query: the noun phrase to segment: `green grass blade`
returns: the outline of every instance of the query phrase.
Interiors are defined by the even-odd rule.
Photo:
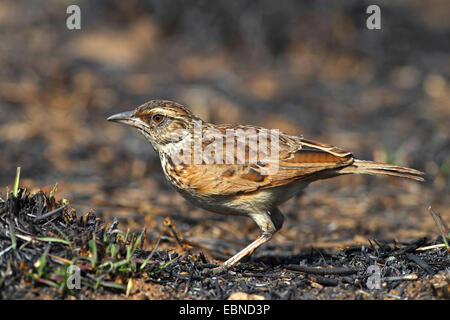
[[[155,246],[149,255],[145,260],[141,266],[140,267],[141,270],[143,270],[153,256],[156,250],[160,243],[161,237],[159,237]]]
[[[44,273],[45,268],[47,263],[47,256],[50,247],[47,247],[42,255],[39,259],[39,264],[37,273],[38,277],[38,278],[42,278],[42,276]]]
[[[53,198],[58,189],[57,186],[58,188],[58,183],[56,183],[53,188],[50,192],[49,197],[50,199]]]
[[[91,249],[92,255],[91,261],[92,267],[93,268],[97,267],[96,266],[98,257],[97,256],[97,246],[95,238],[95,234],[93,234],[93,239],[89,241],[89,245]]]
[[[435,222],[439,229],[440,230],[443,241],[444,242],[447,249],[450,249],[449,242],[448,244],[447,237],[449,232],[445,230],[446,228],[446,226],[439,213],[434,212],[430,206],[428,209]]]
[[[105,287],[115,288],[117,289],[126,290],[126,285],[118,284],[120,283],[111,282],[101,281],[100,284],[101,285]]]
[[[40,237],[36,240],[47,242],[55,242],[64,244],[70,246],[70,242],[67,240],[62,239],[58,238],[50,237]]]
[[[20,175],[21,167],[17,167],[15,180],[13,192],[14,197],[17,197],[19,185]]]

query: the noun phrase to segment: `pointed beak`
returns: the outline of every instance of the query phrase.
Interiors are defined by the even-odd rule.
[[[134,114],[136,113],[133,111],[127,111],[129,112],[124,112],[113,115],[107,118],[107,121],[111,121],[123,123],[129,125],[134,125],[135,121]]]

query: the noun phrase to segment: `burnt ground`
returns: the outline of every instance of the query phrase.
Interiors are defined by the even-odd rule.
[[[194,250],[192,243],[179,234],[170,218],[165,219],[164,224],[177,243],[172,249],[160,250],[159,244],[171,238],[161,232],[153,249],[146,249],[147,232],[135,233],[121,232],[115,219],[109,226],[92,212],[80,217],[67,202],[57,201],[53,194],[49,195],[41,191],[33,195],[21,188],[16,195],[9,194],[6,201],[0,202],[0,235],[2,243],[0,254],[0,264],[3,275],[0,284],[3,299],[67,298],[85,299],[90,298],[117,298],[124,297],[138,299],[236,299],[262,300],[267,299],[441,299],[449,298],[448,270],[450,266],[449,253],[441,238],[433,239],[421,238],[411,241],[369,239],[369,245],[351,245],[335,250],[325,250],[311,247],[298,253],[293,253],[290,245],[267,246],[248,262],[241,263],[229,270],[218,273],[212,270],[219,265],[206,258],[203,249]],[[75,266],[79,269],[79,287],[69,286],[77,282],[70,278],[73,273],[69,268]],[[214,245],[215,249],[221,247],[218,240]]]
[[[294,1],[228,4],[224,1],[209,3],[114,1],[81,2],[82,30],[70,31],[66,29],[66,6],[61,2],[39,1],[32,2],[2,1],[0,5],[0,193],[0,297],[16,299],[220,299],[235,298],[306,299],[449,299],[449,257],[438,228],[428,210],[429,205],[449,223],[450,134],[449,41],[448,1],[381,3],[382,30],[372,31],[365,29],[366,5],[362,1],[298,3]],[[358,157],[409,166],[426,172],[426,182],[419,183],[384,177],[342,177],[312,184],[302,196],[286,202],[281,209],[287,215],[283,229],[248,260],[224,274],[214,275],[207,271],[252,241],[259,233],[250,219],[219,216],[193,207],[172,190],[163,178],[158,158],[146,141],[131,129],[106,122],[106,117],[117,112],[126,111],[152,98],[166,98],[186,104],[204,120],[219,123],[247,123],[273,128],[351,150]],[[69,292],[63,284],[69,264],[82,265],[83,289]],[[369,289],[370,265],[379,266],[381,289]],[[17,198],[10,194],[17,165],[22,168],[20,186],[28,191],[20,191]],[[49,195],[57,182],[58,192]]]

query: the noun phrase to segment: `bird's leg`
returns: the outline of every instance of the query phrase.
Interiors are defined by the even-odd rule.
[[[248,255],[251,255],[256,248],[269,241],[272,237],[272,233],[264,233],[246,247],[233,256],[229,259],[223,263],[222,268],[225,269],[231,267],[243,258]]]
[[[284,219],[284,217],[279,209],[276,208],[267,212],[252,214],[250,215],[260,228],[262,231],[262,235],[255,240],[242,250],[223,263],[223,265],[214,271],[222,271],[234,265],[246,256],[252,254],[254,250],[263,244],[271,240],[273,234],[279,230],[282,226]]]

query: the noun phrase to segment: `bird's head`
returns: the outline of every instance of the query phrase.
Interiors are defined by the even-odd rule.
[[[165,150],[171,144],[185,138],[193,128],[196,120],[201,120],[185,107],[178,103],[166,100],[152,100],[131,111],[119,113],[108,117],[107,120],[126,124],[136,128],[141,132],[152,145],[156,151],[160,152]]]

